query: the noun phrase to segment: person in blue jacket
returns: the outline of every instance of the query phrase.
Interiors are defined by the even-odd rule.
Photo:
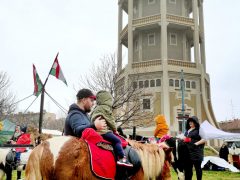
[[[82,89],[80,90],[79,90],[76,96],[77,98],[77,103],[72,104],[69,109],[67,117],[65,122],[64,133],[65,135],[69,135],[77,137],[81,137],[83,131],[87,128],[92,128],[96,130],[101,130],[105,128],[106,128],[106,121],[100,117],[98,117],[92,124],[88,114],[93,106],[96,99],[96,96],[93,94],[91,90],[87,89]]]

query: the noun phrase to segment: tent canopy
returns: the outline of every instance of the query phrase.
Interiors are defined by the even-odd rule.
[[[226,168],[233,172],[240,172],[237,168],[230,164],[228,162],[221,158],[212,156],[208,156],[204,157],[204,159],[201,164],[201,168],[203,168],[205,164],[209,161],[214,164],[218,166]]]
[[[50,134],[54,136],[62,136],[62,132],[58,130],[42,129],[42,132],[48,134]]]
[[[229,140],[240,139],[240,133],[232,133],[223,131],[219,129],[218,129],[210,124],[206,119],[200,126],[200,132],[199,132],[201,137],[206,140],[216,139],[225,140]]]
[[[0,132],[0,144],[2,144],[9,140],[13,134],[15,130],[15,127],[16,125],[8,120],[9,119],[4,119],[6,120],[1,121],[1,127],[2,125]]]
[[[14,132],[15,131],[15,127],[16,125],[7,119],[3,120],[1,123],[3,124],[3,128],[2,131],[9,131]]]

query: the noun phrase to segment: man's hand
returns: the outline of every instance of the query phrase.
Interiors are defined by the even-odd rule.
[[[97,120],[94,121],[94,124],[97,130],[101,130],[107,127],[106,122],[104,119],[100,119],[103,117],[99,117],[95,119]]]
[[[12,140],[10,140],[11,145],[12,144],[16,144],[16,142]]]
[[[113,133],[119,135],[119,132],[116,130],[114,130]]]
[[[185,137],[184,140],[185,143],[187,143],[191,142],[191,138],[187,137]]]

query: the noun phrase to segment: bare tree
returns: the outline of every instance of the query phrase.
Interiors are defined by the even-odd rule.
[[[15,111],[16,107],[16,104],[14,104],[15,100],[15,96],[10,92],[9,88],[10,84],[10,80],[6,72],[0,72],[0,119],[2,119],[6,117],[9,114]]]
[[[114,95],[115,89],[115,85],[117,78],[117,67],[115,55],[105,55],[107,56],[103,56],[100,60],[100,63],[96,65],[97,64],[93,64],[92,68],[90,69],[89,74],[80,77],[80,87],[87,87],[92,90],[96,92],[100,90],[105,90],[109,91],[112,95]]]
[[[122,71],[117,72],[117,65],[115,53],[110,55],[106,55],[101,58],[99,64],[93,65],[88,74],[80,77],[80,87],[88,88],[96,92],[100,90],[104,90],[108,91],[112,94],[114,101],[113,106],[114,114],[116,118],[116,122],[119,122],[119,126],[123,126],[127,127],[132,126],[142,126],[148,124],[148,122],[152,122],[153,116],[152,112],[148,111],[149,112],[143,112],[141,106],[142,108],[142,103],[140,99],[141,96],[145,94],[144,89],[140,89],[135,87],[133,83],[138,81],[138,76],[133,76],[130,78],[122,76]],[[127,80],[124,78],[128,78]]]

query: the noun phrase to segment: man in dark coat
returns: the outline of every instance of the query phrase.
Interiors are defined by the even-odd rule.
[[[202,178],[202,174],[201,163],[203,160],[203,152],[204,148],[205,140],[201,138],[201,137],[199,134],[199,129],[200,127],[198,119],[196,116],[193,116],[188,118],[186,126],[186,130],[187,130],[184,135],[186,137],[184,141],[186,142],[189,153],[189,157],[190,157],[189,161],[186,162],[185,167],[185,180],[191,180],[192,178],[193,173],[192,169],[194,165],[196,172],[197,180],[201,180]]]
[[[92,110],[91,109],[94,104],[94,100],[96,100],[96,96],[88,89],[83,89],[79,90],[76,96],[77,96],[77,103],[72,104],[69,109],[68,115],[65,122],[64,133],[65,135],[69,135],[77,137],[81,137],[83,131],[87,128],[92,128],[96,130],[101,130],[105,128],[106,128],[106,121],[100,117],[97,118],[94,122],[95,123],[91,123],[90,119],[87,113],[88,113]]]

